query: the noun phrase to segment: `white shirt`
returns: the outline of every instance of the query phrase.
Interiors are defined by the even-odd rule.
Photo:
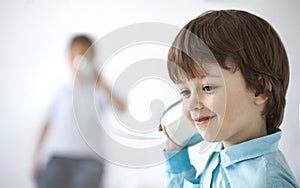
[[[58,91],[54,99],[49,108],[49,129],[47,137],[48,153],[50,155],[69,157],[96,157],[97,155],[88,145],[80,132],[84,131],[88,131],[92,132],[92,130],[84,130],[87,125],[97,126],[100,110],[108,106],[105,94],[93,85],[81,85],[77,84],[75,85],[71,82],[66,83]]]

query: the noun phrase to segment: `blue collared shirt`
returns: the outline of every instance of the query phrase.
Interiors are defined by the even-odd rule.
[[[276,187],[280,188],[291,187],[298,187],[295,179],[282,153],[278,148],[278,143],[281,137],[281,131],[279,130],[276,132],[266,136],[251,140],[223,149],[222,142],[218,143],[215,149],[210,156],[203,171],[199,176],[195,178],[196,174],[196,169],[191,165],[187,149],[184,149],[178,152],[170,152],[164,151],[164,154],[167,160],[166,163],[166,183],[168,188],[191,188],[241,188],[245,187],[250,188],[255,188]]]

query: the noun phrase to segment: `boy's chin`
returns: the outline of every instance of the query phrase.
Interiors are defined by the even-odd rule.
[[[222,141],[217,138],[217,134],[202,133],[200,132],[201,135],[204,140],[208,142],[217,142]]]

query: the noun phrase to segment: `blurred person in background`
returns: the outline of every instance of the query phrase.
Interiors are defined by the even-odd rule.
[[[98,188],[101,184],[101,178],[103,174],[103,162],[99,156],[90,148],[80,134],[77,125],[77,114],[83,120],[85,125],[89,125],[96,123],[95,118],[86,108],[85,104],[88,100],[85,95],[78,95],[76,99],[82,102],[76,114],[74,110],[74,90],[75,83],[78,84],[79,92],[83,92],[96,83],[97,90],[95,91],[96,107],[105,108],[105,105],[109,105],[108,101],[112,101],[119,111],[125,112],[125,104],[116,96],[112,92],[110,88],[101,77],[97,77],[96,71],[93,67],[94,56],[95,50],[92,45],[93,41],[89,36],[83,35],[77,35],[71,39],[68,52],[69,58],[69,63],[71,70],[73,80],[63,84],[58,91],[54,99],[50,104],[45,122],[42,128],[36,148],[34,152],[33,167],[33,175],[39,188],[81,188],[85,187],[92,188]],[[42,151],[46,145],[49,147],[46,165],[42,165]]]

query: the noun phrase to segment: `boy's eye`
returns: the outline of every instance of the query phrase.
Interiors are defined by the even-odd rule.
[[[217,87],[209,85],[204,85],[202,88],[203,91],[206,92],[210,93],[211,92]]]
[[[190,94],[190,90],[186,89],[184,91],[183,89],[180,93],[181,96],[184,97],[188,97]]]

